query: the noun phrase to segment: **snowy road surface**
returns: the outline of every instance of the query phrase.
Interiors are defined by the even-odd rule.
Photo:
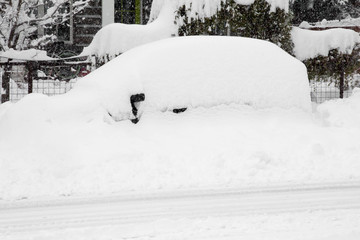
[[[190,220],[215,218],[220,219],[243,218],[248,216],[293,214],[319,212],[337,212],[333,215],[339,217],[339,211],[355,214],[356,218],[350,221],[354,224],[359,224],[360,232],[360,184],[355,184],[320,185],[291,187],[279,187],[259,189],[237,189],[192,191],[188,192],[134,195],[103,197],[92,199],[81,198],[43,202],[30,202],[26,201],[9,204],[0,204],[0,237],[5,239],[16,236],[30,236],[36,232],[67,230],[112,226],[140,225],[157,222],[184,219]],[[37,238],[18,238],[22,239],[39,239]]]

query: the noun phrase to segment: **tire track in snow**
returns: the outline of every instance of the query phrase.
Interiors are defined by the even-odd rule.
[[[165,219],[194,218],[237,216],[256,214],[266,214],[287,212],[329,210],[338,209],[360,209],[360,184],[340,184],[290,187],[290,186],[266,188],[240,189],[210,190],[180,192],[174,193],[146,194],[114,196],[109,197],[87,198],[72,199],[43,202],[27,202],[11,204],[0,204],[0,233],[65,228],[72,228],[105,225],[125,224],[160,220]]]

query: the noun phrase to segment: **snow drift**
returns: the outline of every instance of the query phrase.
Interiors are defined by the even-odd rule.
[[[344,127],[348,129],[356,128],[360,128],[360,88],[355,88],[351,97],[343,99],[328,101],[322,104],[318,108],[318,112],[321,116],[326,126],[330,126],[339,127]]]

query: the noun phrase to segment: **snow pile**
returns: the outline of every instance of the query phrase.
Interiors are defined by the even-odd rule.
[[[300,23],[299,28],[303,29],[307,29],[312,27],[307,21],[303,21],[302,23],[301,21],[301,25]]]
[[[154,0],[152,4],[151,10],[150,19],[156,19],[160,14],[161,10],[164,5],[171,4],[174,13],[176,11],[182,6],[185,5],[187,9],[191,9],[190,13],[190,17],[202,19],[204,18],[213,16],[217,12],[221,5],[225,0]],[[278,8],[283,9],[288,13],[289,5],[289,0],[266,0],[271,6],[271,11],[275,11],[277,7]],[[249,5],[253,4],[255,0],[235,0],[235,2],[241,5]]]
[[[352,97],[338,100],[328,101],[319,106],[318,109],[319,114],[321,115],[323,119],[325,124],[329,126],[341,127],[352,128],[360,128],[360,89],[356,87],[353,91]]]
[[[48,57],[46,51],[39,50],[35,49],[31,49],[19,51],[13,49],[9,49],[8,51],[0,53],[0,59],[2,58],[6,58],[20,60],[46,61],[50,60],[54,60],[54,58]]]
[[[177,33],[174,23],[174,18],[172,10],[168,7],[164,6],[161,13],[157,19],[147,25],[139,25],[133,24],[133,25],[117,23],[111,24],[104,27],[96,34],[89,46],[84,49],[81,55],[88,55],[86,56],[94,55],[106,61],[107,57],[111,59],[120,54],[130,49],[143,44],[170,37]]]
[[[13,104],[9,101],[1,104],[0,105],[0,118],[1,120],[3,116],[9,108],[11,108]]]
[[[294,52],[297,58],[302,61],[307,59],[314,58],[318,56],[327,56],[330,50],[336,49],[342,53],[351,54],[355,46],[360,43],[360,38],[359,34],[352,30],[344,29],[332,29],[321,31],[313,31],[294,27],[291,33],[294,44]]]
[[[275,45],[266,41],[239,37],[199,36],[166,39],[141,46],[125,53],[106,64],[81,80],[79,85],[74,87],[80,88],[89,84],[94,84],[91,88],[99,93],[104,100],[101,104],[109,111],[112,116],[116,116],[129,110],[124,106],[124,102],[129,105],[129,94],[144,93],[145,97],[144,111],[165,111],[180,108],[210,107],[221,104],[238,103],[249,105],[258,108],[276,107],[310,109],[310,90],[305,66],[300,62]],[[119,115],[118,119],[123,119]]]

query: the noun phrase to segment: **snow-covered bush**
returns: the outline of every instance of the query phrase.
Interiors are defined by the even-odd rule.
[[[277,1],[257,0],[253,1],[233,0],[224,0],[217,3],[217,8],[212,5],[212,11],[205,12],[205,4],[202,9],[192,1],[186,3],[180,6],[176,13],[176,22],[179,28],[178,32],[180,36],[195,35],[225,35],[240,36],[261,39],[270,41],[281,47],[291,54],[293,46],[290,33],[291,29],[290,21],[291,16],[286,7],[281,8],[279,2],[276,6]]]
[[[345,89],[352,87],[350,83],[354,75],[360,68],[359,53],[360,55],[360,44],[357,44],[356,47],[351,54],[345,54],[340,52],[336,49],[330,50],[328,56],[319,56],[313,59],[306,60],[304,62],[307,67],[309,74],[310,79],[323,80],[329,80],[335,83],[336,86],[340,88],[340,96],[342,99],[342,94]]]
[[[164,6],[157,19],[147,25],[115,23],[107,25],[97,32],[89,46],[84,49],[81,55],[96,56],[99,66],[107,62],[130,49],[143,44],[170,37],[177,32],[174,23],[174,10],[168,6]]]
[[[360,38],[359,34],[351,30],[343,29],[333,29],[321,31],[314,31],[297,28],[292,29],[292,38],[294,42],[294,53],[299,60],[303,61],[307,68],[310,79],[321,80],[328,79],[335,81],[335,85],[340,88],[340,97],[342,98],[343,91],[349,86],[349,82],[360,67]]]

